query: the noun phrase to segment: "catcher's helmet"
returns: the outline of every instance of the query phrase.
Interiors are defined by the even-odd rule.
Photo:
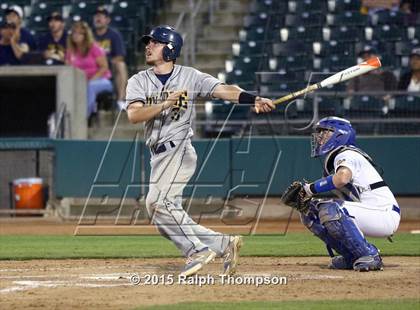
[[[356,133],[354,129],[349,121],[345,119],[337,117],[325,117],[316,124],[314,128],[315,131],[312,135],[312,152],[311,156],[315,157],[327,154],[335,149],[340,146],[349,145],[355,145],[356,141]],[[321,132],[326,130],[334,132],[327,141],[322,141]]]
[[[177,32],[176,32],[174,28],[166,25],[161,25],[163,26],[158,26],[152,29],[150,33],[147,35],[142,36],[141,40],[146,46],[151,39],[152,39],[162,43],[167,43],[163,50],[163,59],[166,61],[171,61],[176,59],[180,54],[183,43],[182,36]]]

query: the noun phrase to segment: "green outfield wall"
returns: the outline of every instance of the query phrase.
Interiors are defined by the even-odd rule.
[[[196,172],[186,189],[185,195],[203,198],[208,196],[227,197],[233,195],[279,195],[292,180],[305,178],[311,180],[321,177],[322,165],[320,159],[310,159],[310,142],[308,138],[291,137],[261,138],[255,137],[246,139],[196,140],[193,143],[197,151],[198,161]],[[109,143],[105,141],[85,141],[57,140],[53,142],[55,150],[54,189],[55,194],[60,197],[100,197],[106,195],[110,197],[136,197],[147,192],[148,181],[150,173],[149,161],[150,157],[149,151],[142,141],[117,141]],[[370,154],[384,172],[384,178],[394,192],[399,195],[420,195],[420,137],[376,137],[358,139],[358,145]]]

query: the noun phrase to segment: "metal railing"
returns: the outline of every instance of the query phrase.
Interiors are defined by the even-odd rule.
[[[71,138],[70,123],[69,117],[70,115],[67,109],[67,105],[63,102],[60,106],[58,112],[52,114],[48,121],[49,137],[53,139],[66,138]]]
[[[308,132],[321,117],[336,115],[349,119],[360,134],[365,135],[380,135],[401,134],[420,135],[420,92],[392,91],[375,91],[350,93],[345,91],[315,91],[305,97],[301,97],[277,106],[275,110],[271,113],[257,115],[250,110],[252,105],[248,105],[248,112],[244,111],[244,105],[231,105],[224,103],[213,103],[213,112],[199,115],[195,125],[203,127],[204,134],[207,130],[215,130],[229,127],[234,136],[251,130],[253,134],[260,134],[264,136],[264,132],[280,135],[300,135]],[[260,95],[269,98],[277,98],[289,93],[287,92],[267,92]],[[334,101],[337,105],[330,105]]]
[[[183,59],[184,65],[194,66],[196,62],[197,38],[198,35],[197,28],[200,25],[197,21],[197,16],[202,9],[202,7],[204,4],[202,0],[195,1],[193,0],[189,0],[188,4],[189,10],[188,12],[181,12],[179,15],[175,25],[176,29],[182,32],[183,36],[184,43],[183,52]],[[219,9],[219,0],[210,0],[208,4],[208,10],[209,22],[212,24],[214,21],[215,12]]]

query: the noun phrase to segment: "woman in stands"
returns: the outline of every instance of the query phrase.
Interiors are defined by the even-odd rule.
[[[97,111],[96,100],[96,95],[101,92],[106,91],[112,91],[111,75],[104,50],[94,41],[94,37],[92,31],[86,22],[78,21],[72,25],[70,33],[67,39],[66,64],[71,65],[84,71],[88,80],[88,86],[87,90],[88,94],[88,101],[87,114],[89,119]]]

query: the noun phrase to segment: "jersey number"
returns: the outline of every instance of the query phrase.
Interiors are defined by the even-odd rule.
[[[188,99],[187,92],[184,92],[179,98],[179,100],[173,106],[171,112],[171,119],[174,121],[178,121],[180,118],[182,109],[183,110],[187,110],[188,106]]]

